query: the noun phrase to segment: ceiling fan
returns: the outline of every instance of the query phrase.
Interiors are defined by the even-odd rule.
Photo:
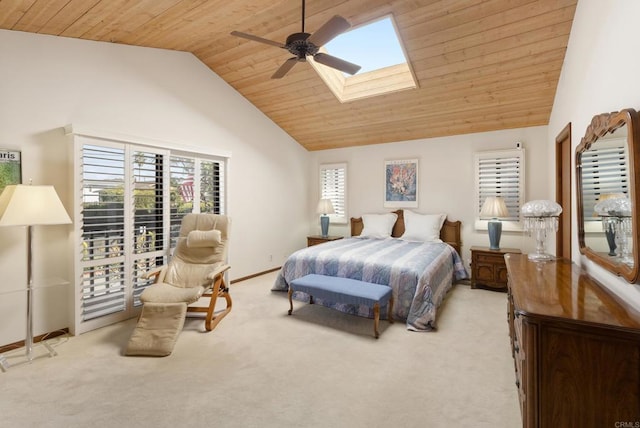
[[[232,31],[231,35],[236,36],[271,45],[285,49],[295,56],[285,61],[271,77],[273,79],[282,78],[287,72],[291,70],[296,63],[306,61],[307,56],[312,56],[315,61],[322,64],[352,75],[359,71],[361,67],[357,65],[325,53],[319,52],[320,47],[350,28],[350,23],[343,17],[336,15],[319,28],[315,33],[311,34],[305,32],[305,0],[302,0],[302,31],[298,33],[294,33],[288,36],[285,43],[280,43],[242,32]]]

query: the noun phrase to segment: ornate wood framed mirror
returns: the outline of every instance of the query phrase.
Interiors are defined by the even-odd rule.
[[[640,176],[637,172],[640,155],[640,134],[638,113],[632,109],[626,109],[619,112],[606,113],[594,116],[576,150],[577,216],[578,236],[580,252],[602,267],[632,283],[638,282],[639,262],[640,228],[636,203]]]

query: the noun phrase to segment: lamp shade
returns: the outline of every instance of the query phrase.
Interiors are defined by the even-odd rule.
[[[562,207],[557,203],[553,201],[549,200],[533,200],[526,203],[522,206],[521,210],[523,217],[555,217],[559,216],[562,212]]]
[[[332,214],[335,212],[332,203],[330,199],[320,199],[319,203],[318,204],[316,212],[319,214]]]
[[[44,225],[67,224],[72,223],[53,186],[49,185],[9,185],[4,190],[0,196],[0,226],[23,226]]]
[[[614,194],[613,196],[605,195],[601,195],[599,202],[595,205],[594,210],[599,216],[609,216],[626,217],[631,216],[631,204],[629,199],[623,194]]]
[[[503,198],[499,196],[490,196],[486,198],[480,213],[480,218],[490,218],[507,217],[509,213]]]

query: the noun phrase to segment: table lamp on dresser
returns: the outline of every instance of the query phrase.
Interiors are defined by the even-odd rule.
[[[558,231],[559,217],[562,212],[562,207],[556,202],[549,200],[534,200],[525,203],[521,208],[521,212],[524,219],[524,229],[530,235],[535,233],[536,243],[536,252],[528,254],[528,259],[534,261],[546,261],[555,259],[554,256],[545,252],[545,244],[549,234],[554,233]]]

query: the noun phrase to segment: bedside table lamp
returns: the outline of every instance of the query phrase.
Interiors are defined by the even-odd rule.
[[[26,361],[21,362],[26,363],[33,361],[32,349],[33,345],[33,303],[32,298],[33,286],[32,263],[32,227],[36,225],[46,225],[69,224],[71,221],[53,186],[9,185],[4,190],[0,196],[0,226],[26,226],[27,232],[27,304],[25,350]],[[0,368],[4,371],[10,366],[4,357],[0,354]],[[45,342],[41,342],[47,349],[50,357],[58,354]]]
[[[332,203],[330,199],[321,199],[318,204],[316,212],[319,214],[322,214],[320,218],[321,226],[321,231],[322,237],[327,237],[328,235],[329,221],[329,217],[326,215],[335,213]]]
[[[545,242],[549,232],[557,232],[558,228],[558,218],[562,211],[562,207],[554,201],[548,200],[534,200],[524,204],[521,209],[522,214],[524,218],[524,227],[531,237],[531,232],[535,232],[536,240],[536,252],[529,254],[528,259],[535,261],[546,261],[555,258],[552,255],[545,253]]]
[[[502,224],[498,219],[500,217],[508,217],[508,210],[503,198],[499,196],[490,196],[486,198],[480,213],[480,218],[488,218],[492,219],[487,223],[490,242],[490,249],[495,250],[499,250],[499,245],[501,236]]]

